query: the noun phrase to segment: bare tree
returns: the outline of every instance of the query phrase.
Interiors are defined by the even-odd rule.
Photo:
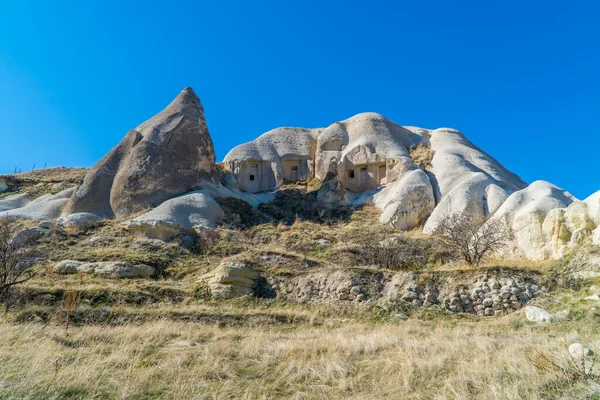
[[[450,214],[442,220],[436,232],[450,250],[461,256],[469,264],[479,265],[484,256],[490,253],[501,251],[505,247],[510,235],[508,228],[502,221],[469,214]]]
[[[8,218],[0,218],[0,299],[4,304],[6,313],[14,303],[14,287],[27,281],[34,276],[33,267],[40,258],[40,254],[35,246],[39,237],[34,230],[27,230],[17,231],[17,227],[13,220]]]

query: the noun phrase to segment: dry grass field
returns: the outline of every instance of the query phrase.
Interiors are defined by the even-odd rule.
[[[567,322],[549,326],[534,326],[523,322],[523,317],[517,315],[496,320],[474,321],[444,320],[421,321],[417,320],[388,323],[316,318],[296,324],[222,326],[218,323],[210,324],[161,320],[153,322],[120,326],[89,326],[71,327],[67,333],[62,325],[4,323],[0,329],[0,397],[18,399],[283,399],[500,399],[593,398],[600,388],[597,380],[580,376],[578,363],[570,358],[567,351],[568,340],[574,340],[600,345],[596,326],[583,322]]]

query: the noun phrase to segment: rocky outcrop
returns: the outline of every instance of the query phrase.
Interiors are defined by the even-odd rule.
[[[534,306],[528,306],[524,308],[524,310],[527,319],[531,322],[542,324],[546,324],[551,322],[555,318],[549,313],[544,309]]]
[[[17,194],[8,196],[0,200],[0,212],[21,208],[27,205],[29,201],[29,195],[25,193],[23,194]]]
[[[565,233],[561,231],[561,222],[563,218],[563,211],[553,211],[564,209],[576,200],[571,194],[545,181],[536,181],[524,189],[513,193],[502,205],[493,216],[493,218],[504,222],[511,232],[511,241],[509,250],[512,255],[522,256],[534,260],[540,260],[557,257],[556,244],[565,239]]]
[[[35,220],[42,220],[55,219],[59,217],[63,211],[74,191],[74,188],[70,188],[58,193],[54,195],[50,194],[43,195],[28,203],[23,207],[0,212],[0,218],[6,217]]]
[[[570,248],[588,241],[600,245],[600,191],[581,202],[567,192],[546,182],[538,181],[529,186],[466,138],[461,132],[451,128],[429,129],[399,125],[376,113],[362,113],[322,128],[277,128],[230,150],[217,174],[214,151],[200,101],[191,88],[185,88],[164,111],[134,129],[87,173],[78,186],[53,195],[45,195],[31,202],[25,194],[0,199],[0,216],[47,220],[62,216],[57,225],[87,229],[108,218],[139,215],[126,223],[127,229],[163,239],[213,228],[223,217],[223,211],[214,199],[229,197],[245,201],[254,207],[273,200],[275,191],[287,183],[295,183],[316,178],[323,183],[313,198],[319,203],[315,209],[331,211],[336,207],[372,203],[381,210],[380,222],[401,230],[423,227],[424,233],[434,233],[445,218],[455,214],[497,219],[503,221],[512,233],[507,255],[538,260],[560,257]],[[51,190],[59,190],[71,184],[74,179],[53,185]]]
[[[217,299],[230,299],[236,297],[252,294],[253,290],[256,286],[259,274],[244,263],[233,261],[227,261],[222,263],[215,269],[209,273],[204,275],[200,279],[201,283],[206,285],[211,297]]]
[[[254,193],[274,190],[278,188],[286,181],[295,182],[312,178],[314,174],[313,167],[313,158],[315,153],[316,139],[321,129],[287,128],[278,128],[265,133],[253,141],[235,147],[227,154],[223,162],[226,171],[231,172],[237,182],[239,188],[250,193]]]
[[[212,228],[223,218],[223,211],[217,202],[210,196],[200,191],[201,192],[194,192],[166,201],[154,209],[138,217],[134,218],[126,223],[126,227],[129,231],[136,232],[142,232],[150,237],[164,239],[168,239],[173,237],[182,233],[198,233],[204,230]]]
[[[438,229],[440,221],[451,214],[471,214],[484,217],[494,213],[513,192],[525,188],[526,184],[521,179],[504,168],[500,163],[468,141],[462,133],[454,129],[443,128],[430,131],[430,144],[434,153],[429,174],[435,193],[437,205],[424,227],[424,232],[433,233]]]
[[[124,278],[147,278],[153,276],[156,272],[155,268],[144,264],[134,264],[127,262],[120,261],[100,262],[84,262],[73,260],[64,260],[53,265],[53,272],[61,274],[68,274],[79,273],[96,274],[102,277],[115,279]]]
[[[527,186],[523,181],[469,141],[458,131],[446,128],[431,130],[415,127],[403,127],[376,113],[363,113],[321,129],[281,128],[268,132],[254,141],[237,147],[228,154],[225,160],[226,169],[236,172],[232,175],[242,189],[253,193],[277,189],[284,180],[287,160],[298,159],[307,160],[296,180],[314,177],[327,183],[320,198],[332,206],[336,198],[329,193],[339,193],[329,177],[335,176],[344,194],[346,204],[357,205],[372,201],[382,211],[381,222],[402,229],[412,229],[425,223],[425,232],[433,233],[441,220],[451,214],[473,213],[482,216],[492,215],[512,193]],[[427,155],[433,155],[431,160],[412,159],[411,153],[419,146],[428,148]],[[310,160],[314,160],[314,172],[308,176],[311,171]],[[286,157],[281,155],[285,147]]]
[[[185,88],[166,109],[127,134],[124,139],[90,170],[76,190],[64,212],[65,215],[84,212],[91,213],[107,218],[126,216],[152,206],[156,206],[167,200],[197,188],[202,179],[207,179],[214,170],[215,160],[213,145],[205,121],[203,108],[198,98],[191,88]]]

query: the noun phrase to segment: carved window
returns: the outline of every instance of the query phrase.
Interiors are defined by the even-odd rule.
[[[348,170],[348,175],[349,179],[354,179],[355,175],[354,170]]]

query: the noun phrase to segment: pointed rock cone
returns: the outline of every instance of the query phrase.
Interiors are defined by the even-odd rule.
[[[80,212],[94,213],[106,218],[121,217],[158,205],[164,201],[197,188],[202,180],[209,179],[215,167],[215,157],[213,145],[205,120],[203,108],[200,101],[192,89],[188,87],[181,92],[168,107],[158,114],[128,133],[125,138],[90,170],[78,187],[64,211],[65,215]]]

